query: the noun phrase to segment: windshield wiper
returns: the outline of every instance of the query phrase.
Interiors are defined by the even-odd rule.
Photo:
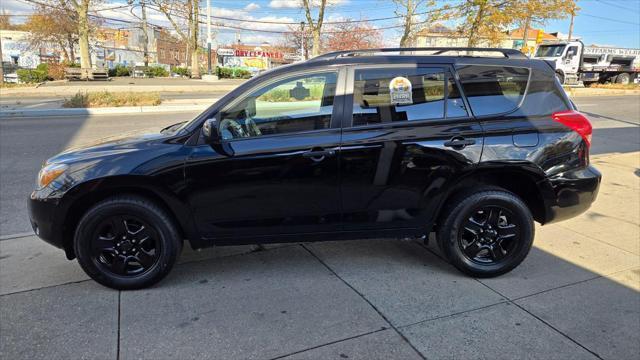
[[[160,130],[160,133],[164,134],[166,132],[173,132],[173,131],[178,129],[181,126],[187,122],[188,121],[183,121],[178,123],[170,125]]]

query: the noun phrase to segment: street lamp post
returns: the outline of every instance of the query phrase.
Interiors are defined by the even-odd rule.
[[[303,21],[300,22],[301,34],[301,44],[300,48],[301,54],[301,58],[304,60],[306,60],[305,51],[305,39],[304,28],[305,22]]]
[[[212,43],[211,24],[211,0],[207,0],[207,54],[208,74],[211,75],[212,73],[212,65],[211,48]]]

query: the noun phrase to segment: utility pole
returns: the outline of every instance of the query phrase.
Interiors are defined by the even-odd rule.
[[[149,40],[148,33],[147,22],[146,11],[145,0],[140,0],[142,16],[142,26],[144,41],[143,47],[143,51],[144,63],[145,69],[148,68],[149,59],[148,48],[148,44]]]
[[[575,13],[575,4],[571,10],[571,16],[569,30],[568,37],[568,41],[571,41],[573,29]]]
[[[212,66],[211,47],[212,43],[211,22],[211,0],[207,0],[207,54],[208,74],[211,75],[212,73]]]
[[[300,28],[301,40],[300,44],[301,58],[304,60],[306,60],[305,51],[305,45],[304,26],[305,25],[304,21],[301,21],[300,24]]]
[[[4,72],[2,51],[2,44],[1,35],[0,37],[0,85],[3,85],[4,83]]]
[[[531,16],[528,16],[525,21],[525,23],[523,31],[523,42],[522,51],[529,55],[528,39],[529,35],[529,29],[531,20]]]

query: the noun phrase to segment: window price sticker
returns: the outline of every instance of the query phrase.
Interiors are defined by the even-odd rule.
[[[389,86],[391,102],[393,104],[400,105],[413,104],[412,95],[412,85],[409,79],[402,77],[395,77],[390,81]]]

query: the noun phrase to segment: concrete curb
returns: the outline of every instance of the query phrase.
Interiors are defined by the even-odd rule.
[[[87,108],[53,109],[25,110],[4,110],[0,112],[0,119],[5,118],[35,117],[66,116],[91,115],[125,114],[146,113],[180,112],[189,111],[201,111],[209,107],[212,102],[208,104],[181,105],[163,106],[146,106],[124,107]]]
[[[595,88],[565,88],[566,93],[571,97],[592,96],[603,96],[640,95],[640,90],[630,89],[617,89]]]

